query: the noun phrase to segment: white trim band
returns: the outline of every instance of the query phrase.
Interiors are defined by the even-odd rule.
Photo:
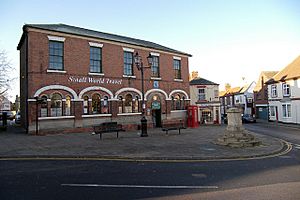
[[[99,76],[104,76],[104,73],[97,73],[89,72],[88,75]]]
[[[173,56],[173,59],[177,60],[181,60],[181,57]]]
[[[64,70],[59,70],[47,69],[47,73],[66,73],[66,71]]]
[[[139,115],[143,114],[140,112],[138,113],[120,113],[116,115],[119,116],[129,116],[135,115]]]
[[[159,53],[151,52],[150,55],[153,56],[158,56],[159,58],[160,54]]]

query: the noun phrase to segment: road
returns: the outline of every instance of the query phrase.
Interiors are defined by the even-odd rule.
[[[289,200],[300,199],[300,145],[300,138],[299,129],[294,129],[270,126],[258,123],[245,126],[248,129],[260,133],[282,138],[293,144],[293,150],[287,154],[277,157],[253,160],[206,162],[135,162],[88,160],[24,160],[0,161],[0,199],[119,199],[216,199],[270,199],[275,200],[282,199]]]

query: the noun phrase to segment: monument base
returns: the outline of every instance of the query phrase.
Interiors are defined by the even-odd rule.
[[[238,131],[230,131],[226,130],[224,135],[220,138],[219,137],[215,143],[215,144],[232,147],[236,148],[251,147],[257,146],[261,144],[261,141],[257,140],[250,132],[246,130]]]

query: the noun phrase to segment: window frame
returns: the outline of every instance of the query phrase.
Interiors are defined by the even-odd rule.
[[[160,74],[159,61],[160,61],[159,56],[152,55],[152,59],[151,72],[151,77],[160,78]],[[155,71],[156,68],[156,73]]]
[[[62,41],[53,40],[49,40],[48,48],[49,50],[48,59],[48,68],[49,70],[64,71],[64,42]],[[56,64],[60,63],[60,62],[55,62],[50,60],[56,60],[57,58],[61,59],[61,65],[61,67],[55,66]],[[58,48],[52,47],[56,45],[54,44],[58,44],[61,45],[61,48]],[[59,51],[57,50],[61,51],[61,56],[60,53],[55,53],[55,51]],[[55,65],[53,66],[51,65]]]
[[[292,111],[291,104],[282,104],[282,117],[285,118],[291,118],[292,117],[291,114]]]
[[[290,86],[289,84],[285,83],[283,83],[282,86],[283,96],[285,97],[289,97],[291,95]]]
[[[90,47],[90,73],[103,73],[102,60],[102,49],[101,47],[91,46]],[[96,67],[95,62],[99,62],[99,66],[97,66]],[[95,50],[99,50],[99,54],[96,52],[95,51]],[[99,71],[95,70],[93,69],[99,69]],[[96,56],[97,57],[92,57],[92,56]],[[98,60],[97,58],[98,55]],[[92,51],[93,49],[93,53]]]
[[[206,99],[206,92],[205,88],[198,88],[198,101],[205,101]],[[201,89],[203,92],[200,92]],[[203,98],[200,98],[201,97]]]
[[[133,56],[133,52],[127,51],[123,51],[123,75],[128,76],[134,76],[133,63],[134,59]],[[131,55],[131,58],[126,57],[126,55]],[[127,61],[131,59],[131,62],[127,62]],[[132,72],[130,73],[127,72]]]
[[[177,59],[174,58],[173,61],[174,78],[175,79],[182,79],[181,72],[181,60]]]
[[[277,85],[271,85],[271,97],[277,97],[278,93],[277,95]]]

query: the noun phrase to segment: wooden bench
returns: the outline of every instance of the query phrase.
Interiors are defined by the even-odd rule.
[[[117,124],[117,122],[105,122],[103,123],[99,124],[101,125],[95,126],[93,127],[95,135],[96,134],[100,134],[100,138],[102,141],[102,135],[103,133],[107,133],[116,132],[117,136],[117,139],[119,135],[119,131],[125,131],[122,127],[122,125],[121,124]]]
[[[186,129],[186,127],[184,127],[183,123],[179,122],[181,123],[176,122],[178,123],[167,123],[162,125],[162,131],[165,131],[166,133],[166,135],[168,135],[168,131],[173,130],[178,130],[178,131],[180,135],[181,131],[180,133],[181,129]]]

